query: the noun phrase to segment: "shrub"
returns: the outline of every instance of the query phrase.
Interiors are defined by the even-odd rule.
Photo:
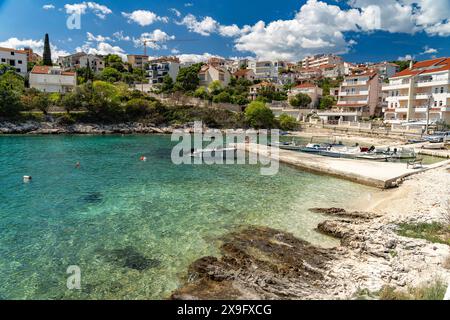
[[[252,127],[256,129],[265,128],[272,128],[274,124],[274,117],[273,112],[263,103],[258,101],[254,101],[249,104],[245,111],[246,120]]]
[[[298,125],[298,123],[295,118],[289,115],[285,114],[281,114],[278,120],[280,129],[283,130],[287,131],[291,131],[297,129]]]
[[[218,103],[230,103],[231,101],[231,97],[229,93],[227,92],[222,92],[217,95],[213,97],[213,102]]]
[[[311,103],[312,101],[311,97],[306,94],[302,93],[299,93],[290,99],[290,101],[289,101],[292,106],[298,108],[304,108],[308,107]]]

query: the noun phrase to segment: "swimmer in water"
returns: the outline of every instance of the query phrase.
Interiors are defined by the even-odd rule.
[[[77,169],[81,167],[80,162],[77,162],[75,166],[76,169],[77,167]]]

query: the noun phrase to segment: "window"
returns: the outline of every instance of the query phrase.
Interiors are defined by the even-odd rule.
[[[439,104],[439,106],[443,106],[443,101],[440,101]]]
[[[437,103],[439,102],[435,101],[434,104],[435,107],[437,107]]]
[[[16,68],[16,72],[20,73],[22,71],[18,68]]]
[[[436,94],[440,91],[439,90],[436,86],[435,90],[435,94]]]
[[[1,62],[5,63],[3,62],[6,62],[6,60],[7,59],[3,58],[2,57]]]
[[[441,87],[440,89],[440,93],[444,93],[444,87]]]
[[[15,52],[10,52],[12,53],[10,54],[14,56],[15,54]]]
[[[22,60],[18,60],[18,64],[22,64]]]

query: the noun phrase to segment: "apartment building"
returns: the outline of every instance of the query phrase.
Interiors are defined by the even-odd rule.
[[[149,62],[149,56],[147,55],[127,55],[127,60],[130,65],[134,68],[139,69],[144,69],[146,64]]]
[[[212,57],[208,59],[207,64],[216,67],[225,67],[227,62],[225,59],[218,57]]]
[[[75,87],[77,83],[77,78],[75,72],[67,72],[63,71],[60,67],[40,66],[34,66],[30,74],[29,82],[30,84],[30,88],[34,88],[38,90],[43,92],[56,93],[64,93],[71,92]]]
[[[246,79],[244,80],[252,81],[256,79],[256,74],[250,69],[241,69],[237,71],[232,75],[237,79]]]
[[[341,64],[344,62],[342,58],[338,56],[331,54],[318,54],[320,55],[309,56],[305,57],[302,61],[302,67],[305,68],[318,68],[325,65],[332,65]]]
[[[75,70],[81,68],[85,68],[89,65],[92,71],[97,73],[103,71],[105,67],[105,63],[103,57],[98,55],[87,54],[83,52],[78,52],[68,56],[59,57],[57,60],[58,65],[64,70],[68,71],[69,70]]]
[[[25,76],[27,73],[28,60],[26,51],[0,47],[0,63],[11,67],[15,69],[15,71],[23,76]]]
[[[322,111],[318,114],[324,121],[336,121],[340,120],[345,121],[358,121],[364,117],[368,117],[380,114],[383,102],[381,91],[381,83],[379,75],[375,70],[365,70],[367,71],[357,74],[350,75],[344,78],[344,80],[339,89],[339,93],[337,105],[332,110]]]
[[[168,75],[175,81],[178,75],[180,68],[180,60],[175,57],[163,57],[149,61],[149,66],[148,75],[150,84],[157,84],[163,82],[165,76]]]
[[[345,75],[345,70],[343,62],[338,64],[328,64],[320,66],[319,69],[321,70],[322,74],[323,77],[328,78],[334,79],[334,80]]]
[[[248,67],[248,68],[253,70],[256,75],[257,79],[274,81],[274,82],[278,81],[280,71],[287,68],[287,62],[278,60],[274,61],[250,61]]]
[[[399,72],[400,68],[397,64],[392,63],[388,62],[381,62],[383,63],[374,64],[374,65],[370,67],[376,69],[382,80],[384,80],[394,76],[395,74]]]
[[[229,71],[226,69],[222,67],[215,67],[211,65],[203,65],[198,75],[200,80],[200,85],[202,86],[206,86],[206,88],[210,84],[215,81],[219,81],[221,83],[222,87],[227,87],[231,80],[231,75]]]
[[[323,90],[316,85],[311,83],[305,83],[301,84],[296,86],[297,87],[292,88],[288,94],[288,97],[292,97],[298,94],[302,93],[308,95],[311,99],[312,101],[308,107],[308,108],[313,109],[317,108],[319,104],[319,102],[323,94]]]
[[[450,58],[439,58],[436,59],[419,62],[396,74],[389,79],[389,84],[383,86],[383,91],[387,93],[387,106],[383,109],[385,122],[415,122],[413,121],[425,122],[428,114],[430,122],[444,122],[450,125]]]
[[[276,92],[280,92],[283,91],[283,86],[273,83],[265,81],[262,82],[249,87],[249,96],[250,100],[256,100],[262,90],[272,90]]]
[[[27,55],[27,59],[28,63],[37,63],[41,61],[42,59],[42,57],[34,52],[32,48],[28,47],[25,47],[23,51],[25,51]]]

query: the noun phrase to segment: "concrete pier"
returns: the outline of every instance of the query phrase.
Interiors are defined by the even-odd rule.
[[[407,163],[402,163],[382,162],[366,160],[344,159],[327,157],[305,153],[279,149],[278,155],[280,162],[298,167],[302,169],[319,173],[326,174],[341,178],[362,184],[384,189],[397,187],[405,177],[435,168],[450,164],[450,160],[430,165],[424,165],[423,168],[417,169],[407,168]],[[237,144],[238,149],[244,149],[250,152],[257,153],[275,159],[277,154],[273,150],[268,154],[260,149],[257,144]]]

